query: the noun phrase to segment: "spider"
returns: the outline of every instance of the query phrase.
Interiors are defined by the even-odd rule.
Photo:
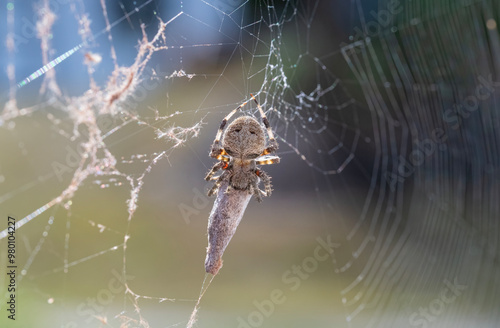
[[[244,190],[251,194],[255,195],[258,202],[262,202],[262,196],[270,196],[272,191],[271,178],[263,171],[257,168],[257,165],[266,165],[279,163],[280,157],[273,155],[268,155],[278,150],[278,144],[274,137],[273,133],[268,120],[262,108],[251,93],[252,98],[256,103],[261,116],[264,127],[255,119],[249,116],[242,116],[233,121],[224,131],[224,129],[229,119],[241,108],[247,104],[250,100],[245,102],[233,110],[222,120],[211,149],[210,156],[219,160],[208,173],[205,178],[206,181],[215,180],[215,184],[208,192],[208,197],[215,194],[223,182],[227,182],[228,186],[225,193],[230,194],[232,189],[239,190]],[[260,179],[264,182],[265,194],[258,186]],[[220,176],[213,178],[216,172],[221,169],[223,172]],[[266,147],[266,141],[265,139],[266,129],[270,143]],[[222,143],[220,140],[222,135]]]

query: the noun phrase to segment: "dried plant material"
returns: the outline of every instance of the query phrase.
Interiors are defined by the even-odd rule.
[[[84,56],[84,63],[87,65],[95,65],[99,64],[102,60],[102,56],[98,54],[90,52],[86,52]]]

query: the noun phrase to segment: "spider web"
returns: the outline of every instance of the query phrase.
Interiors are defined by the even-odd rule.
[[[498,164],[496,128],[498,5],[492,1],[380,1],[377,6],[366,2],[279,1],[257,2],[224,0],[210,1],[84,1],[41,0],[28,7],[12,2],[0,9],[7,33],[1,57],[6,76],[1,78],[0,147],[3,155],[0,161],[0,199],[3,221],[10,215],[17,218],[18,284],[18,321],[23,326],[52,326],[173,327],[195,323],[199,326],[311,326],[320,327],[493,326],[498,319],[499,292],[498,241]],[[223,116],[249,98],[254,93],[269,119],[280,146],[281,164],[263,168],[273,177],[274,194],[260,205],[251,205],[224,258],[225,266],[213,282],[204,275],[203,263],[206,240],[206,221],[213,200],[206,197],[203,177],[212,164],[207,152]],[[334,240],[336,249],[328,260],[307,268],[318,240]],[[4,230],[1,243],[0,290],[6,295],[6,236]],[[286,278],[295,263],[309,272],[295,275],[295,289]],[[250,104],[239,112],[259,118],[258,109]],[[270,297],[278,289],[285,298]],[[13,325],[3,314],[0,322]]]

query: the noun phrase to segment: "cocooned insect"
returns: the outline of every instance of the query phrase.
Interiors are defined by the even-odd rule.
[[[235,232],[242,218],[246,208],[252,196],[246,191],[233,189],[226,193],[228,183],[224,181],[219,188],[215,202],[209,217],[208,230],[208,243],[207,254],[205,262],[205,268],[206,272],[216,275],[222,266],[222,256],[224,252]]]

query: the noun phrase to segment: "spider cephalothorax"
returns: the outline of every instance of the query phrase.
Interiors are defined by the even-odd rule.
[[[209,190],[208,195],[211,196],[217,191],[222,182],[227,181],[228,183],[227,194],[232,189],[248,191],[250,194],[254,194],[259,202],[262,201],[262,196],[269,196],[272,192],[270,178],[264,171],[258,169],[256,165],[274,164],[279,162],[279,156],[267,155],[278,150],[278,145],[263,110],[252,95],[259,109],[264,127],[255,119],[250,116],[243,116],[236,119],[224,130],[229,119],[239,109],[244,106],[247,102],[244,103],[235,109],[224,118],[221,124],[211,149],[210,156],[220,160],[212,168],[205,178],[207,180],[215,179],[216,181],[213,187]],[[260,190],[258,186],[261,178],[265,187],[265,193]],[[220,169],[224,170],[222,174],[215,178],[211,178]],[[267,147],[265,138],[266,130],[269,138],[269,144]]]

